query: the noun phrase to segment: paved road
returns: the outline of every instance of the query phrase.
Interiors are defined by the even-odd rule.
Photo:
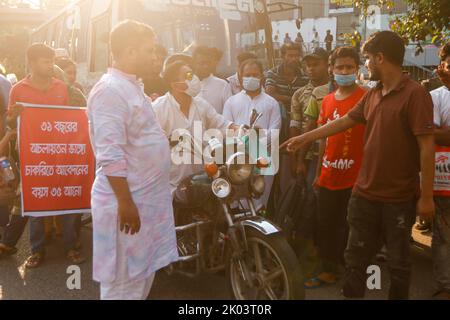
[[[40,269],[28,270],[22,266],[30,251],[27,237],[23,237],[18,245],[19,251],[15,256],[0,260],[0,299],[99,299],[99,285],[91,280],[91,274],[92,265],[90,260],[81,266],[82,273],[81,290],[68,290],[66,286],[68,262],[64,259],[62,245],[61,243],[55,243],[49,246],[46,263]],[[231,299],[228,291],[225,278],[220,275],[206,275],[193,279],[177,275],[168,276],[165,272],[158,272],[150,297],[150,299]],[[411,294],[412,299],[429,299],[433,291],[431,259],[429,250],[423,250],[412,248],[414,264]],[[306,299],[342,299],[340,292],[340,285],[306,291]],[[369,291],[367,299],[385,299],[387,295],[388,283],[388,273],[382,264],[382,290]],[[84,228],[82,232],[84,253],[90,258],[92,252],[91,239],[91,232],[90,228]]]

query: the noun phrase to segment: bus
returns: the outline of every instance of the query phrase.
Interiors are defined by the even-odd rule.
[[[54,48],[65,48],[70,57],[78,64],[78,81],[88,91],[106,71],[111,62],[109,51],[109,33],[114,26],[125,19],[132,19],[146,23],[154,28],[158,38],[158,42],[168,50],[169,54],[183,52],[190,53],[195,46],[202,45],[219,48],[225,54],[218,68],[218,75],[226,76],[234,72],[236,65],[236,55],[243,51],[251,51],[255,53],[263,60],[266,55],[264,26],[254,0],[79,0],[73,2],[52,18],[34,30],[31,35],[31,42],[43,42]]]

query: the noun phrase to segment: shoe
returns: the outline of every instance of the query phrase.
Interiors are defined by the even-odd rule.
[[[84,263],[86,260],[86,258],[82,256],[80,252],[77,250],[70,250],[67,254],[67,258],[72,264],[77,265]]]
[[[42,265],[43,262],[45,258],[45,254],[42,252],[38,252],[33,254],[27,259],[25,266],[26,268],[31,269],[37,268]]]

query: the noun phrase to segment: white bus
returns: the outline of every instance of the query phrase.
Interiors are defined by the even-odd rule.
[[[217,47],[225,53],[218,71],[221,75],[231,74],[235,67],[235,55],[242,51],[253,51],[263,58],[265,54],[264,44],[265,40],[263,27],[255,11],[255,0],[80,0],[74,2],[66,7],[54,17],[34,30],[31,36],[31,42],[43,42],[55,48],[65,48],[71,57],[78,65],[78,80],[88,91],[106,70],[110,63],[108,36],[113,26],[125,19],[133,19],[144,22],[152,26],[157,34],[159,43],[163,45],[170,53],[181,52],[187,52],[196,45],[204,45]]]

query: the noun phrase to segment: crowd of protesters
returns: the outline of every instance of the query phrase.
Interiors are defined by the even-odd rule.
[[[92,145],[96,157],[97,171],[92,193],[93,235],[93,279],[101,283],[101,299],[145,299],[150,291],[156,271],[178,259],[172,205],[179,181],[202,168],[196,165],[171,165],[171,151],[167,141],[181,129],[193,132],[194,122],[201,122],[204,129],[236,129],[249,122],[252,109],[262,113],[256,124],[261,129],[278,130],[281,144],[280,169],[276,176],[266,176],[267,190],[256,206],[266,214],[286,206],[283,202],[296,200],[283,197],[289,186],[300,181],[305,189],[305,199],[297,209],[294,247],[304,271],[306,289],[335,284],[340,278],[344,278],[343,295],[349,298],[364,297],[366,282],[366,269],[380,249],[385,245],[391,281],[389,299],[408,299],[411,276],[410,246],[411,230],[418,216],[433,223],[433,262],[437,287],[436,296],[450,299],[450,191],[437,193],[433,189],[435,169],[435,147],[450,146],[450,43],[441,46],[438,74],[443,86],[430,93],[402,71],[405,46],[398,34],[388,31],[377,32],[362,46],[361,53],[353,47],[343,46],[332,50],[333,37],[327,32],[326,49],[316,46],[310,54],[303,55],[301,34],[294,42],[287,35],[280,49],[282,63],[268,71],[252,52],[238,54],[236,73],[223,80],[215,74],[222,57],[220,49],[197,46],[191,56],[182,53],[169,56],[166,49],[155,43],[157,37],[149,26],[133,21],[124,21],[114,28],[109,36],[113,65],[85,98],[84,90],[77,80],[76,63],[66,56],[55,58],[55,50],[43,44],[33,44],[26,52],[30,74],[12,87],[6,78],[0,74],[0,108],[2,119],[0,126],[0,156],[7,156],[13,164],[18,165],[16,137],[17,119],[24,107],[17,103],[87,107]],[[5,228],[0,244],[0,258],[15,254],[17,245],[29,220],[31,254],[26,263],[27,268],[37,268],[44,262],[46,245],[52,240],[53,233],[62,239],[67,257],[72,265],[83,263],[80,238],[80,215],[73,214],[47,218],[21,216],[18,182],[13,185],[0,184],[0,222]],[[363,58],[374,86],[358,81]]]

